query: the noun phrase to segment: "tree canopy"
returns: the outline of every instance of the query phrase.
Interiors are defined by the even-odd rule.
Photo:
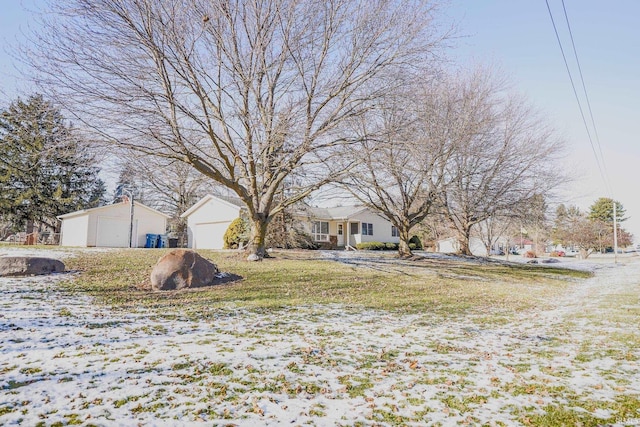
[[[332,161],[344,154],[353,137],[344,131],[344,124],[366,112],[371,102],[400,85],[397,74],[426,68],[434,50],[447,35],[433,23],[435,3],[421,0],[334,0],[326,2],[311,0],[72,0],[55,3],[43,31],[34,39],[33,65],[40,71],[39,82],[58,96],[99,138],[112,144],[127,146],[148,154],[183,161],[211,179],[233,191],[247,206],[251,227],[250,252],[264,257],[266,228],[273,217],[345,171]],[[287,182],[285,197],[275,197]]]
[[[593,251],[602,251],[613,248],[613,200],[609,198],[599,198],[591,206],[588,213],[584,213],[574,206],[558,205],[553,233],[556,241],[566,247],[572,247],[580,250],[584,258],[588,257]],[[626,246],[632,243],[633,236],[621,227],[617,228],[617,234],[619,246]],[[624,209],[621,203],[615,202],[619,221],[624,221]]]
[[[614,200],[610,198],[602,197],[598,199],[590,206],[588,215],[589,219],[602,221],[608,224],[613,224],[614,218]],[[621,202],[615,201],[616,213],[616,218],[618,223],[622,222],[626,220],[625,216],[626,212]]]
[[[78,139],[74,128],[66,122],[58,109],[40,95],[33,95],[26,100],[18,99],[0,113],[0,214],[5,221],[9,221],[15,230],[22,230],[27,223],[39,223],[55,230],[59,228],[56,216],[85,208],[94,207],[101,203],[105,192],[104,182],[98,177],[99,169],[93,156],[82,142]]]

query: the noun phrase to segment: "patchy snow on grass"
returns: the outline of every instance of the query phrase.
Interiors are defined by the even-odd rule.
[[[298,307],[264,314],[238,309],[223,313],[212,322],[192,322],[167,313],[161,316],[144,311],[126,312],[98,306],[89,296],[63,291],[58,282],[74,278],[69,274],[21,278],[0,278],[0,425],[73,424],[96,425],[171,425],[197,423],[243,425],[394,425],[456,425],[460,424],[523,425],[557,407],[606,424],[631,425],[640,423],[640,414],[632,401],[628,413],[621,414],[619,401],[640,396],[640,336],[636,328],[640,309],[640,262],[629,260],[623,265],[600,266],[595,277],[577,284],[552,310],[517,313],[506,322],[491,322],[471,316],[452,320],[428,314],[401,315],[378,311],[348,309],[339,305]],[[610,303],[621,296],[625,305]]]

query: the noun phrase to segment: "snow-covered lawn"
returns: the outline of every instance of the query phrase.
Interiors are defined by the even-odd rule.
[[[554,425],[565,419],[566,423],[640,425],[640,301],[640,258],[628,258],[616,266],[601,263],[594,278],[577,283],[551,310],[537,310],[494,318],[475,315],[450,320],[427,313],[406,315],[338,306],[307,306],[263,313],[230,309],[213,321],[197,322],[167,314],[162,316],[116,311],[100,306],[85,295],[65,292],[56,284],[70,275],[22,278],[0,278],[0,425],[188,425],[373,425]]]

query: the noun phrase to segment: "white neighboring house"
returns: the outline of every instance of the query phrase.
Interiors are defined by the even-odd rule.
[[[131,226],[133,226],[132,241],[131,247],[144,247],[146,242],[146,234],[165,234],[167,226],[167,221],[170,216],[137,202],[134,203],[133,216],[133,223],[131,216],[131,204],[128,201],[69,213],[56,217],[62,221],[60,242],[60,246],[93,247],[129,247],[129,236]]]
[[[454,237],[443,239],[437,242],[437,252],[442,253],[458,253],[460,246],[458,240]],[[471,237],[469,242],[469,246],[470,250],[473,255],[482,257],[487,256],[487,251],[485,246],[481,239],[475,237]]]
[[[437,248],[436,252],[443,253],[458,253],[460,246],[458,239],[454,237],[449,237],[451,238],[442,239],[437,242]],[[469,245],[471,252],[474,256],[485,257],[487,256],[487,252],[485,244],[479,237],[470,237]],[[498,251],[506,252],[508,246],[508,240],[503,237],[499,237],[496,241],[491,249],[491,256],[500,252]],[[531,245],[525,246],[525,250],[531,249]]]
[[[227,197],[215,196],[209,193],[180,216],[187,219],[188,247],[195,249],[222,249],[224,245],[223,237],[227,229],[233,220],[239,217],[244,205],[240,199]]]
[[[313,238],[314,242],[331,247],[355,247],[357,243],[375,241],[385,243],[389,242],[398,243],[399,239],[397,231],[388,220],[363,206],[346,206],[331,208],[308,208],[306,212],[296,215],[303,230]],[[185,212],[182,217],[187,218],[188,242],[188,247],[195,249],[222,249],[224,245],[223,236],[231,222],[240,216],[241,211],[245,208],[241,200],[235,198],[207,195]]]

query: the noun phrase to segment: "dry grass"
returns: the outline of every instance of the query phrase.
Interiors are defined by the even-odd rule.
[[[201,318],[211,314],[213,309],[224,310],[226,306],[258,310],[276,310],[281,308],[319,304],[339,304],[354,308],[367,308],[406,312],[431,312],[449,317],[464,314],[500,313],[524,310],[540,305],[562,292],[574,279],[588,277],[588,273],[537,266],[471,262],[467,260],[429,259],[399,260],[390,255],[376,256],[366,260],[358,259],[349,264],[319,258],[319,252],[303,251],[289,251],[275,252],[273,257],[257,263],[246,262],[237,254],[201,250],[202,255],[212,260],[221,270],[242,276],[241,281],[204,289],[176,292],[151,292],[143,286],[153,266],[165,250],[123,250],[108,252],[87,252],[68,260],[68,267],[82,272],[81,276],[67,285],[77,290],[90,293],[109,305],[127,309],[141,307],[162,310],[172,308]]]

